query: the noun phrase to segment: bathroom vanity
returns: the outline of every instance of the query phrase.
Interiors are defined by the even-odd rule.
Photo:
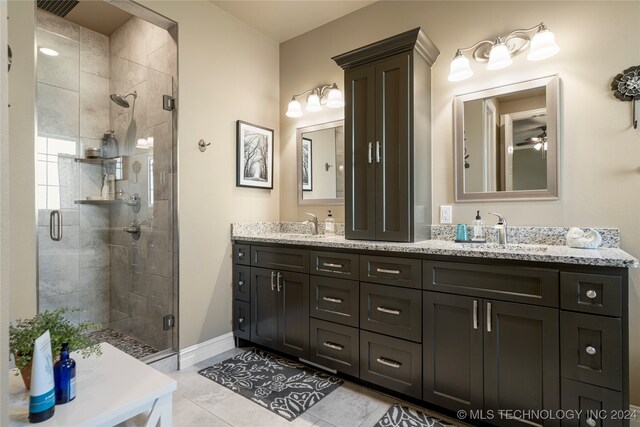
[[[615,248],[587,251],[557,246],[519,244],[503,248],[498,245],[475,246],[435,240],[412,243],[395,243],[345,240],[343,236],[328,237],[271,232],[256,228],[233,231],[233,328],[236,337],[333,370],[371,384],[447,410],[481,410],[496,417],[484,421],[499,425],[541,424],[560,425],[560,419],[501,420],[497,410],[583,410],[582,419],[563,419],[562,425],[627,425],[624,420],[599,420],[589,411],[629,409],[628,340],[628,267],[637,266],[638,260]]]

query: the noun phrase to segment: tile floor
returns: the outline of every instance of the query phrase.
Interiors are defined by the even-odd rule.
[[[224,426],[277,427],[281,426],[296,427],[302,426],[337,427],[374,426],[397,399],[347,381],[344,384],[292,422],[288,421],[281,417],[197,373],[201,369],[230,358],[244,350],[234,349],[185,369],[168,374],[178,382],[177,389],[173,396],[173,423],[175,427]],[[125,425],[137,425],[134,419]],[[451,425],[464,425],[458,423]]]

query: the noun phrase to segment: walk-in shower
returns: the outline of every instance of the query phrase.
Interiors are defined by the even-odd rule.
[[[163,17],[163,28],[131,15],[106,34],[45,11],[37,10],[37,45],[57,50],[60,55],[53,57],[38,53],[36,99],[37,117],[38,299],[38,311],[64,307],[82,309],[71,314],[71,321],[93,321],[103,326],[94,336],[96,341],[106,341],[136,357],[150,361],[172,354],[177,347],[177,311],[176,172],[176,112],[163,109],[163,96],[175,97],[174,88],[177,75],[177,30]],[[107,138],[110,145],[116,139],[119,157],[112,158],[103,145]],[[87,8],[86,14],[99,2],[81,1],[75,8]],[[51,239],[49,226],[61,231],[61,239]]]

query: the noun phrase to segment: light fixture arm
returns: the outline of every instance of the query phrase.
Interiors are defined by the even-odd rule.
[[[329,84],[318,86],[318,87],[307,90],[299,94],[296,94],[292,96],[292,100],[294,100],[307,94],[314,93],[315,93],[321,98],[325,95],[326,91],[332,89],[337,89],[337,84],[335,83],[331,83],[333,84]]]
[[[517,29],[512,31],[506,36],[505,41],[507,41],[513,36],[517,34],[525,34],[527,35],[534,30],[540,31],[544,31],[549,29],[548,28],[543,22],[540,23],[530,28],[526,29]]]

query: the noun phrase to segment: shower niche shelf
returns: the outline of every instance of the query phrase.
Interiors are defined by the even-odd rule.
[[[100,157],[98,158],[85,158],[69,155],[60,154],[57,156],[64,158],[72,159],[77,162],[91,164],[105,164],[116,163],[120,160],[124,161],[127,156],[121,156],[114,158],[104,158]]]

